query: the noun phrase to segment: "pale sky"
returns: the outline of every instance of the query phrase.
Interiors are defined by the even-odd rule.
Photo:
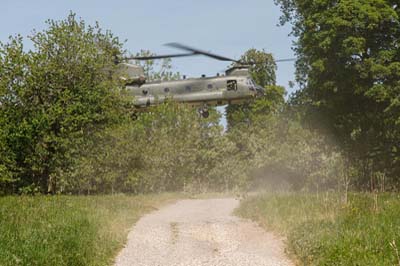
[[[44,29],[46,19],[63,19],[72,11],[92,25],[97,20],[103,29],[109,29],[122,40],[127,40],[125,48],[133,54],[141,49],[147,49],[159,54],[181,52],[162,45],[171,42],[179,42],[191,46],[229,57],[238,58],[247,50],[251,48],[262,49],[272,53],[276,59],[295,57],[291,49],[293,38],[288,36],[290,29],[289,25],[282,27],[278,26],[280,11],[278,7],[274,5],[273,0],[142,0],[36,0],[1,0],[2,12],[0,19],[0,41],[5,42],[9,36],[19,33],[23,36],[29,35],[33,29]],[[225,70],[230,63],[217,61],[206,57],[198,56],[194,57],[173,59],[174,70],[190,77],[195,77],[204,74],[210,76]],[[288,82],[294,80],[294,62],[278,63],[277,78],[278,85],[285,86],[289,93]]]

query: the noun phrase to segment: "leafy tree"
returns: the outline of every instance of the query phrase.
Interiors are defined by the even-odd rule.
[[[33,43],[34,49],[27,52],[23,51],[23,39],[19,36],[10,38],[9,43],[0,45],[0,127],[6,136],[1,138],[3,142],[0,146],[10,153],[6,160],[13,161],[10,166],[1,159],[0,165],[5,165],[7,172],[19,180],[18,187],[31,185],[39,187],[41,191],[52,192],[56,190],[58,172],[68,170],[72,165],[73,157],[79,154],[79,147],[85,139],[106,126],[118,120],[122,109],[122,102],[119,96],[117,80],[113,78],[113,57],[121,52],[121,43],[108,31],[104,32],[99,25],[87,26],[83,20],[78,20],[72,12],[65,20],[57,21],[51,20],[47,21],[48,28],[41,32],[34,32],[29,38]]]
[[[15,168],[14,154],[7,145],[7,132],[5,128],[0,128],[0,194],[5,193],[9,190],[10,190],[9,186],[16,181],[17,181],[15,176],[13,176],[13,172],[12,172]]]
[[[331,133],[347,154],[353,164],[358,167],[358,186],[373,188],[372,173],[377,171],[385,173],[394,179],[400,175],[399,145],[400,133],[400,106],[399,102],[400,88],[400,50],[398,44],[400,40],[400,8],[397,1],[387,0],[345,0],[341,1],[327,0],[320,1],[304,0],[275,0],[281,7],[284,14],[281,19],[282,23],[291,22],[293,26],[293,34],[298,38],[295,49],[299,59],[297,63],[297,78],[303,89],[297,102],[305,105],[306,118],[314,128]]]
[[[276,82],[276,76],[275,72],[276,68],[276,64],[271,54],[268,53],[263,50],[258,50],[253,48],[248,50],[241,57],[239,60],[249,65],[249,71],[251,76],[255,83],[265,88],[266,90],[266,95],[256,101],[255,106],[247,103],[238,105],[231,105],[226,108],[226,113],[229,129],[233,128],[236,124],[249,123],[251,113],[253,107],[258,110],[269,111],[266,109],[276,108],[271,106],[276,103],[282,103],[284,92],[282,87],[275,86]],[[276,96],[277,91],[281,91],[280,96],[272,98],[269,97],[273,95]]]
[[[78,160],[77,165],[73,172],[66,173],[69,177],[64,179],[63,190],[83,193],[110,192],[117,191],[138,193],[182,190],[187,191],[221,190],[230,189],[241,185],[244,178],[241,164],[237,159],[237,146],[222,134],[222,129],[218,122],[219,117],[217,112],[212,110],[209,118],[205,119],[199,116],[195,109],[176,103],[168,103],[153,107],[151,112],[142,113],[134,123],[123,123],[100,134],[95,147],[88,146],[87,152]]]
[[[270,85],[276,85],[276,73],[275,75],[276,68],[276,64],[272,56],[272,54],[268,53],[264,50],[259,50],[252,48],[247,51],[241,56],[240,61],[244,62],[245,64],[249,65],[250,74],[253,80],[259,85],[263,87]]]

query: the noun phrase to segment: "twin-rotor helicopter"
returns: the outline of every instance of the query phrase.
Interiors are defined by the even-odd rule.
[[[187,104],[190,106],[198,108],[200,114],[206,119],[209,115],[208,107],[213,106],[231,104],[237,104],[251,101],[255,98],[264,94],[264,88],[256,84],[251,77],[249,71],[249,66],[243,62],[201,50],[177,43],[169,43],[168,46],[186,51],[186,53],[164,55],[146,56],[137,56],[124,58],[125,61],[132,60],[147,60],[204,55],[218,60],[234,62],[233,66],[226,70],[224,75],[219,75],[211,77],[192,78],[167,81],[156,81],[146,82],[146,78],[144,74],[144,69],[140,66],[127,63],[120,63],[120,77],[124,80],[128,94],[134,97],[134,105],[137,111],[145,111],[150,107],[156,105],[161,104],[168,100]],[[292,61],[293,59],[275,60],[275,62]]]

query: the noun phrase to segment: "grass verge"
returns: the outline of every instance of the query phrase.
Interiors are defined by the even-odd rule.
[[[322,195],[298,194],[266,194],[251,197],[242,202],[240,206],[236,211],[239,215],[256,221],[269,230],[274,230],[287,238],[288,250],[298,265],[400,265],[400,194],[350,194],[347,204],[342,203],[339,194],[331,194]]]
[[[119,195],[111,196],[36,196],[32,197],[26,196],[12,196],[0,198],[0,265],[110,265],[117,253],[123,245],[130,227],[134,224],[141,215],[155,209],[162,204],[177,199],[180,195],[170,194],[162,194],[160,195],[128,196]]]

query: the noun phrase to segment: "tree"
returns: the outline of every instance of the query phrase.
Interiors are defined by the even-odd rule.
[[[222,133],[222,127],[218,124],[219,117],[218,112],[212,110],[209,117],[205,119],[199,116],[195,109],[178,103],[168,102],[151,108],[151,112],[142,113],[134,123],[123,123],[107,130],[99,136],[94,147],[89,146],[81,158],[78,158],[77,167],[71,172],[66,174],[70,176],[63,185],[64,191],[80,193],[108,193],[117,191],[135,193],[170,191],[180,191],[229,190],[242,184],[244,180],[243,161],[239,161],[237,146]]]
[[[247,51],[241,56],[240,61],[244,62],[245,64],[249,65],[249,71],[251,76],[255,83],[263,87],[276,84],[276,73],[275,75],[276,68],[276,64],[271,54],[264,51],[266,50],[259,50],[252,48]]]
[[[226,110],[227,121],[228,123],[228,128],[233,128],[236,124],[247,123],[249,122],[251,110],[254,107],[259,110],[268,111],[267,109],[272,108],[271,103],[277,99],[277,102],[282,103],[284,91],[281,92],[281,95],[272,99],[268,97],[276,92],[282,90],[282,87],[275,86],[276,82],[276,76],[275,72],[276,68],[276,64],[271,54],[268,53],[263,50],[250,49],[241,56],[240,61],[241,61],[249,65],[249,71],[251,76],[255,83],[265,88],[266,90],[266,95],[257,100],[256,104],[252,105],[251,104],[229,105]],[[265,105],[265,108],[260,106]]]
[[[11,38],[8,44],[0,44],[0,127],[5,134],[2,145],[8,148],[10,153],[6,160],[12,160],[10,166],[5,166],[14,178],[18,179],[17,187],[30,186],[37,187],[44,192],[56,192],[57,172],[68,170],[72,165],[73,157],[79,154],[79,146],[94,133],[119,119],[123,104],[118,92],[118,81],[113,77],[114,67],[113,58],[121,52],[121,43],[108,31],[104,32],[99,25],[87,26],[83,20],[78,20],[72,12],[64,21],[47,20],[48,28],[41,32],[34,32],[29,38],[33,43],[34,49],[25,53],[23,49],[23,39],[19,36]]]
[[[313,127],[333,135],[347,154],[351,161],[359,170],[358,183],[360,187],[373,187],[373,182],[369,180],[375,171],[383,172],[394,178],[400,174],[399,146],[400,132],[400,113],[400,50],[398,44],[400,40],[400,8],[397,1],[387,0],[345,0],[341,1],[327,0],[322,1],[300,0],[277,0],[276,3],[280,5],[284,14],[281,19],[282,23],[291,22],[293,26],[293,34],[298,38],[295,49],[298,56],[297,67],[297,79],[302,87],[301,99],[297,102],[306,103],[306,119]]]

